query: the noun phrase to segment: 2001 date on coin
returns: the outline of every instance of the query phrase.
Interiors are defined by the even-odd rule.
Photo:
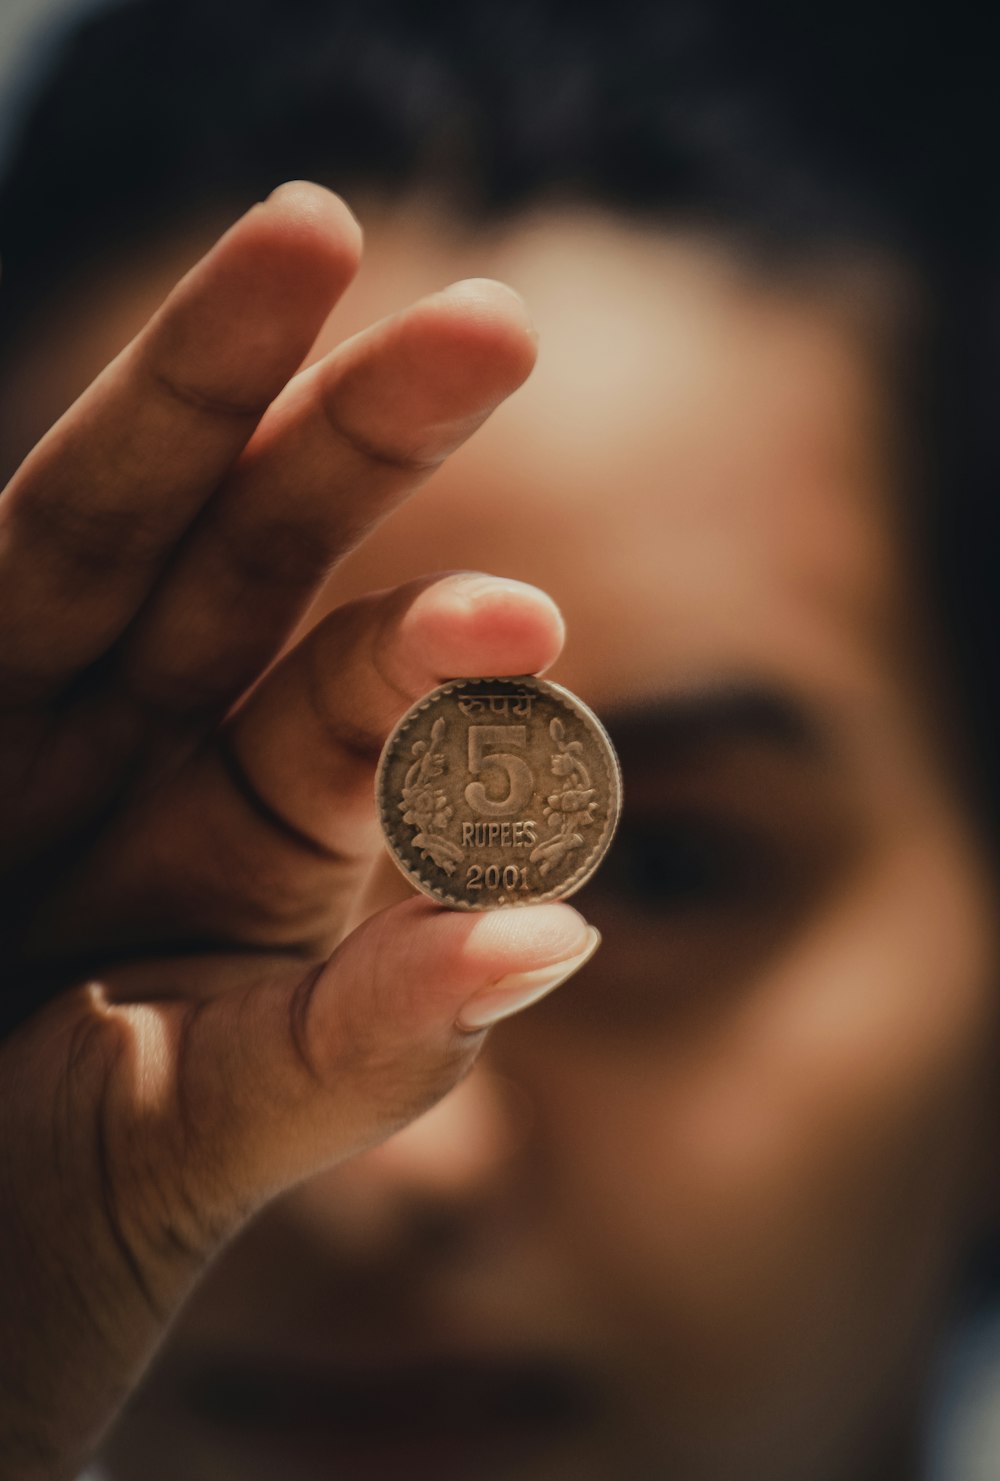
[[[475,910],[501,908],[565,898],[581,887],[593,874],[610,845],[621,812],[621,771],[609,737],[592,711],[568,690],[548,681],[527,677],[453,680],[416,701],[386,741],[377,772],[376,799],[379,817],[392,857],[415,887],[445,906]]]

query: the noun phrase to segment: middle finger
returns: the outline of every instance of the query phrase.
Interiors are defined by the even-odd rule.
[[[535,338],[519,296],[495,281],[471,279],[431,296],[352,339],[295,379],[268,413],[238,464],[212,501],[147,609],[123,656],[128,691],[174,714],[227,707],[260,673],[289,636],[333,564],[376,522],[406,497],[525,379],[535,360]]]

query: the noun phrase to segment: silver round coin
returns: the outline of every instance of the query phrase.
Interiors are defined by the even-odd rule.
[[[451,680],[424,696],[402,717],[385,744],[376,775],[376,801],[382,829],[394,860],[414,886],[441,904],[462,909],[495,909],[566,898],[591,878],[611,843],[621,812],[621,771],[611,741],[597,717],[582,701],[560,685],[530,677]]]

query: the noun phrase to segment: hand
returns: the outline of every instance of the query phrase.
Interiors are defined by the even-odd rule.
[[[502,1015],[567,975],[592,950],[593,936],[568,905],[467,917],[412,899],[368,921],[341,940],[378,847],[371,797],[373,765],[388,728],[416,695],[451,675],[535,672],[557,656],[562,628],[556,608],[534,588],[463,574],[418,582],[336,609],[275,662],[331,565],[473,430],[529,373],[535,346],[518,297],[496,283],[461,283],[372,328],[295,374],[359,260],[359,231],[342,203],[317,187],[294,184],[248,212],[180,284],[151,322],[30,454],[0,501],[0,856],[7,1040],[0,1046],[0,1267],[0,1449],[7,1478],[74,1476],[134,1383],[170,1316],[212,1252],[267,1198],[318,1168],[385,1137],[445,1093],[469,1067],[486,1034],[460,1022]]]

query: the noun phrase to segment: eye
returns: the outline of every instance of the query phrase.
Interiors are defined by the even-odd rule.
[[[603,893],[613,893],[637,907],[660,912],[742,902],[757,894],[773,877],[775,865],[774,851],[755,832],[705,819],[667,818],[631,821],[624,817],[615,843],[594,884]]]

